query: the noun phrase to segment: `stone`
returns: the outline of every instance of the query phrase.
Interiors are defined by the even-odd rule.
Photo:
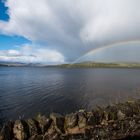
[[[9,122],[5,124],[2,129],[0,133],[0,140],[11,140],[13,137],[13,131],[12,130],[13,126],[13,122]]]
[[[44,137],[44,139],[42,140],[60,140],[60,133],[59,133],[54,125],[52,125],[45,134]]]
[[[46,116],[38,116],[36,120],[34,119],[28,119],[27,121],[19,120],[18,120],[13,123],[14,122],[9,122],[4,125],[2,129],[0,127],[0,140],[77,140],[91,140],[93,139],[98,140],[102,139],[106,140],[113,139],[140,139],[140,108],[135,105],[129,103],[125,104],[125,105],[121,104],[104,108],[96,108],[98,109],[91,111],[93,112],[87,112],[83,110],[79,110],[78,112],[70,114],[65,116],[65,118],[61,115],[60,114],[52,113],[49,118],[44,117]],[[140,106],[140,102],[139,105]]]
[[[124,120],[125,116],[124,112],[123,114],[121,110],[118,110],[117,114],[117,118],[120,120]]]
[[[108,112],[104,111],[103,114],[103,119],[107,121],[109,120],[109,116]]]
[[[42,134],[46,134],[45,133],[48,129],[50,126],[52,121],[48,118],[44,116],[40,116],[42,115],[38,116],[37,120],[39,124],[39,126],[41,129]]]
[[[93,111],[93,115],[95,120],[95,125],[97,125],[101,123],[103,117],[103,113],[101,109],[98,109]]]
[[[29,129],[27,123],[23,120],[16,120],[14,126],[13,130],[14,136],[17,140],[26,140],[28,138],[29,134]]]
[[[114,106],[108,106],[106,109],[106,110],[108,113],[108,119],[111,120],[116,120],[117,118],[117,113],[118,109]]]
[[[67,128],[67,133],[70,134],[84,134],[85,132],[85,128],[79,128],[79,126],[78,126],[71,128]]]
[[[30,140],[43,140],[43,136],[41,135],[33,135],[33,136],[28,139]]]
[[[66,115],[65,119],[65,123],[67,128],[72,128],[76,126],[77,124],[78,126],[78,115],[76,113],[72,113],[67,115]]]
[[[69,135],[67,139],[70,140],[90,140],[88,139],[87,139],[85,135],[82,133],[77,134],[79,133],[75,134]]]
[[[78,112],[78,124],[79,128],[83,128],[86,127],[87,123],[87,119],[84,113],[85,112]]]
[[[87,125],[92,126],[94,126],[96,124],[95,119],[92,112],[88,112],[87,115]]]
[[[104,111],[103,110],[103,115],[101,123],[101,125],[106,125],[107,127],[108,123],[108,117],[109,119],[108,115],[109,117],[108,112]]]
[[[64,131],[64,124],[65,120],[63,116],[57,113],[51,113],[50,116],[51,119],[53,120],[54,124],[58,130],[61,130],[59,131],[63,133]]]
[[[29,125],[29,130],[30,136],[37,135],[35,134],[40,134],[41,131],[39,127],[39,124],[36,120],[32,119],[28,119],[27,121],[28,127]]]

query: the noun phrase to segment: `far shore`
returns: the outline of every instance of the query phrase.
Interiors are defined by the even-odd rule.
[[[53,68],[51,67],[58,68],[138,68],[139,70],[140,66],[140,63],[125,63],[127,62],[121,63],[111,63],[95,62],[89,62],[91,61],[87,62],[73,63],[59,64],[53,65],[49,65],[37,63],[15,63],[17,62],[9,63],[0,63],[0,67],[42,67]]]
[[[70,68],[140,68],[140,63],[103,63],[99,62],[101,63],[97,62],[80,62],[82,63],[67,64],[58,65],[59,67]]]

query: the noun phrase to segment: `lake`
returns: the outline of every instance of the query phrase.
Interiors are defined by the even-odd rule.
[[[135,98],[140,98],[140,69],[125,69],[97,68],[70,68],[40,67],[0,67],[0,121],[1,125],[4,121],[11,119],[24,118],[33,117],[38,113],[47,114],[51,112],[55,112],[63,114],[73,112],[79,109],[85,109],[90,110],[97,106],[105,106],[124,101],[128,99]]]

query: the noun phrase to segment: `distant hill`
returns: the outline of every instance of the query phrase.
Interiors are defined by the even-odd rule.
[[[87,62],[75,63],[71,64],[67,64],[53,65],[49,65],[38,63],[28,63],[12,62],[0,62],[0,67],[4,66],[7,67],[52,67],[67,68],[140,68],[140,63],[109,63],[97,62],[93,62],[89,61]]]
[[[1,66],[10,67],[28,67],[39,66],[43,66],[39,63],[27,63],[13,62],[0,62],[0,66],[3,67]]]
[[[91,62],[80,62],[82,63],[67,64],[58,65],[61,67],[68,67],[66,68],[76,67],[83,68],[81,67],[94,68],[101,68],[99,67],[104,68],[140,68],[140,63],[105,63]]]
[[[9,62],[0,62],[0,66],[8,66],[6,67],[11,66],[20,66],[24,64],[21,63]]]

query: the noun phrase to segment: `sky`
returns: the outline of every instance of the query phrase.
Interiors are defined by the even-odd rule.
[[[139,62],[140,60],[140,8],[139,10],[140,0],[105,0],[107,1],[99,0],[38,0],[0,0],[0,61],[16,62],[39,63],[52,64],[67,63],[71,63],[79,61],[86,61],[90,60],[94,61],[117,62]]]

